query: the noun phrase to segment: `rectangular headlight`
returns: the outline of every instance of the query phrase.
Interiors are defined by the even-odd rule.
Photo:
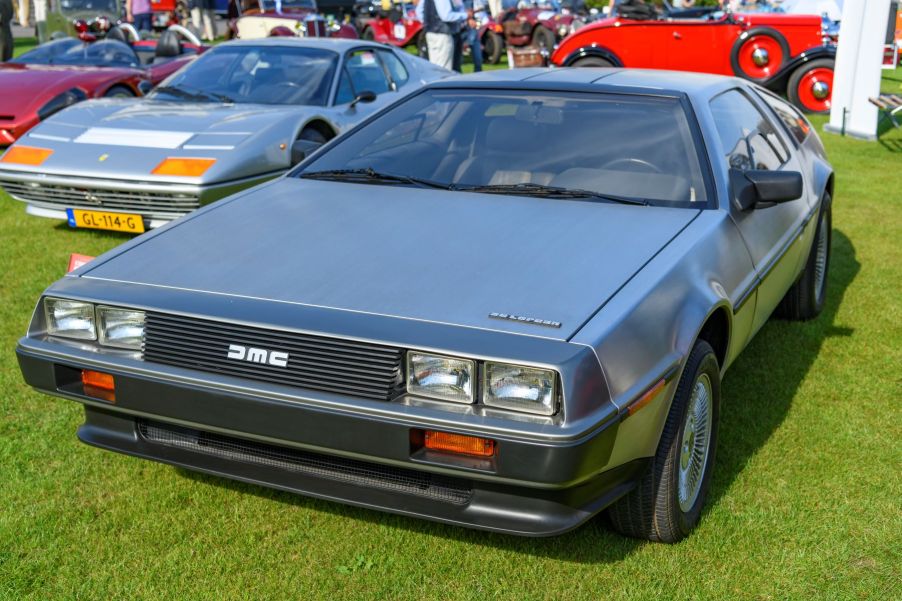
[[[551,370],[498,363],[488,362],[485,365],[485,384],[483,401],[485,405],[541,415],[551,415],[556,412],[557,394],[556,388],[557,382],[556,373]]]
[[[84,340],[96,340],[94,304],[78,301],[48,297],[43,300],[48,334],[55,336]]]
[[[97,311],[99,341],[101,345],[134,350],[141,350],[144,336],[145,312],[104,306],[98,306]]]
[[[475,372],[475,363],[471,360],[432,355],[412,351],[407,354],[407,368],[408,374],[407,389],[410,393],[453,402],[469,404],[474,403],[474,395],[473,376]]]

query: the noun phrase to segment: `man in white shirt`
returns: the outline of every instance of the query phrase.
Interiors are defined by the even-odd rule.
[[[452,4],[452,0],[420,0],[416,8],[416,17],[421,21],[426,32],[426,38],[430,62],[448,69],[452,69],[455,49],[454,38],[459,37],[468,18],[468,13],[459,9]]]

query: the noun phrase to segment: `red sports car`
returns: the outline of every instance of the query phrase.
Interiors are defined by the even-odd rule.
[[[824,42],[821,17],[812,15],[714,13],[705,18],[696,19],[664,18],[641,20],[618,17],[603,19],[588,25],[565,38],[551,56],[551,63],[560,66],[631,67],[694,71],[738,76],[757,82],[774,91],[786,94],[795,105],[807,112],[826,112],[830,109],[836,46]]]
[[[108,96],[140,96],[191,60],[205,48],[194,44],[183,44],[175,32],[166,32],[157,40],[141,40],[132,45],[121,41],[115,33],[102,40],[90,42],[72,38],[66,38],[45,43],[11,61],[0,64],[0,133],[0,146],[10,145],[37,123],[63,108],[86,99]]]

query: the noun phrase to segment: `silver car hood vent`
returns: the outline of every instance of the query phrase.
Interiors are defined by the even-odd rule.
[[[231,201],[225,200],[197,218],[190,217],[106,260],[98,260],[86,277],[262,299],[562,339],[568,339],[603,304],[698,214],[696,210],[617,205],[595,202],[493,195],[284,178]],[[499,313],[530,318],[525,320],[492,318]],[[536,319],[561,325],[553,328],[535,324]]]

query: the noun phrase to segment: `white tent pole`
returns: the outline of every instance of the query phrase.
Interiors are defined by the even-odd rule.
[[[877,135],[878,109],[867,100],[880,94],[881,69],[890,0],[856,0],[844,2],[832,91],[830,121],[825,127],[826,131],[843,132],[852,136],[874,140]]]

